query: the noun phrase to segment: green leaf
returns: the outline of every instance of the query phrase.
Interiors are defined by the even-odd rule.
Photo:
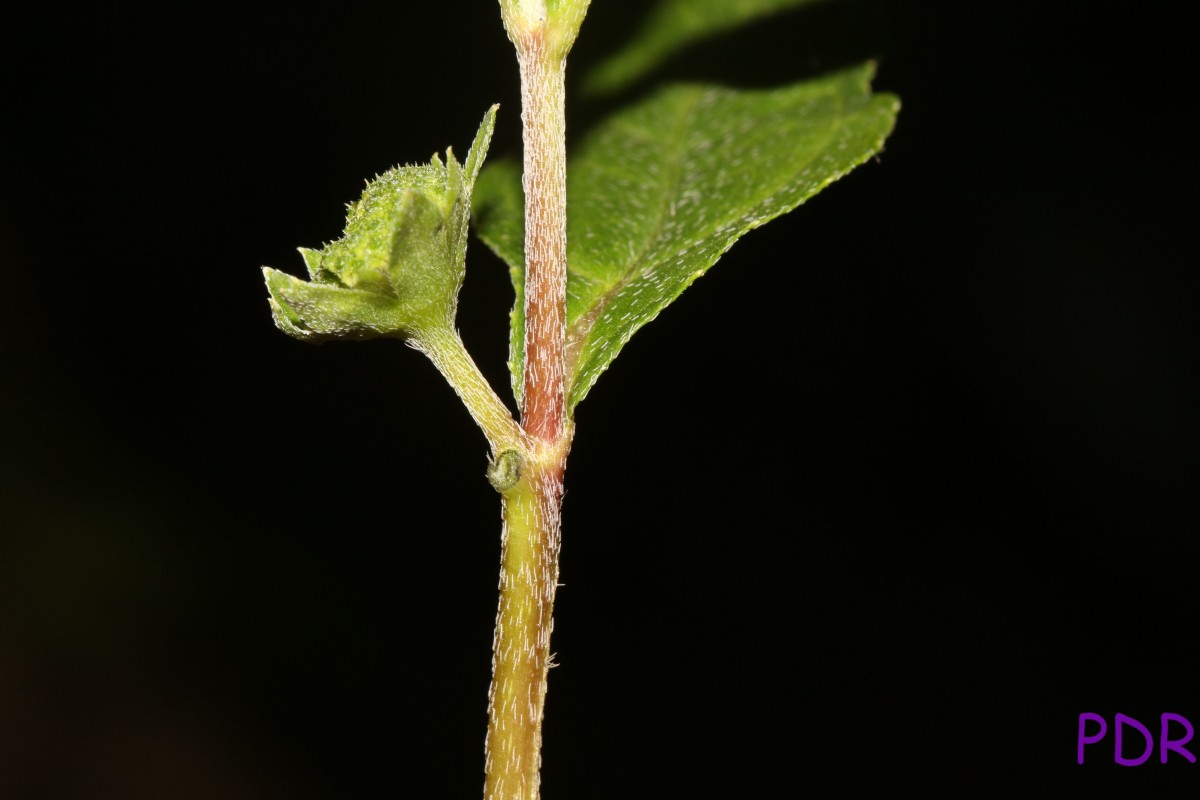
[[[675,85],[610,118],[587,137],[568,166],[568,214],[567,363],[569,409],[580,402],[634,332],[656,316],[746,232],[794,208],[878,152],[894,124],[899,102],[892,96],[870,94],[871,64],[793,86],[763,91],[739,91],[717,87]],[[505,162],[483,171],[476,190],[475,216],[481,237],[512,269],[517,295],[513,318],[510,367],[517,392],[522,382],[523,222],[519,171]]]
[[[766,16],[823,0],[662,0],[646,18],[642,26],[624,47],[595,67],[588,75],[584,84],[585,90],[592,93],[605,93],[619,90],[636,81],[660,65],[675,53],[693,44]]]
[[[307,341],[320,342],[332,339],[360,339],[380,337],[417,338],[433,328],[452,328],[464,272],[471,197],[494,127],[496,106],[486,113],[464,166],[447,150],[445,164],[435,155],[429,164],[395,167],[369,183],[361,199],[351,204],[343,237],[318,251],[299,248],[311,280],[305,281],[270,268],[263,268],[275,324],[288,335]]]
[[[515,292],[515,301],[510,313],[510,344],[508,365],[514,396],[521,403],[523,388],[524,301],[524,201],[521,163],[509,157],[492,161],[482,173],[476,186],[473,202],[477,235],[508,265]],[[568,288],[572,278],[568,271]]]

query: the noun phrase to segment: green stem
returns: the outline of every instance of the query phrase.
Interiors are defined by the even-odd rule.
[[[541,733],[549,665],[553,607],[557,584],[563,474],[573,431],[565,405],[566,211],[565,62],[590,0],[499,0],[505,25],[517,51],[521,76],[524,153],[525,235],[525,331],[521,429],[527,436],[521,451],[521,476],[504,492],[500,600],[495,631],[486,756],[485,800],[539,800]]]
[[[553,606],[557,585],[563,467],[567,453],[562,449],[525,459],[520,481],[503,495],[504,530],[502,539],[501,594],[495,629],[492,684],[489,693],[489,721],[486,745],[485,800],[535,800],[539,797],[541,734],[549,665]]]
[[[494,391],[470,356],[457,332],[450,326],[424,331],[415,341],[416,347],[426,353],[462,400],[472,417],[488,439],[494,455],[504,450],[522,447],[525,438],[510,412]]]

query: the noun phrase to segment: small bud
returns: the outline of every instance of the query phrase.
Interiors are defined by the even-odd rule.
[[[523,458],[517,450],[509,449],[498,454],[495,460],[490,463],[487,470],[487,478],[494,488],[499,492],[503,493],[514,487],[520,481],[523,464]]]
[[[522,57],[535,45],[539,51],[556,58],[564,58],[571,49],[591,0],[500,0],[503,21],[510,37]]]

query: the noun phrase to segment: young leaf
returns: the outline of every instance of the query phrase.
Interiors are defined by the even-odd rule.
[[[359,339],[380,337],[417,338],[430,330],[452,328],[464,270],[471,197],[493,131],[496,107],[487,112],[463,166],[448,149],[445,164],[435,155],[429,164],[393,168],[369,183],[360,200],[351,204],[343,237],[318,251],[300,248],[311,278],[308,282],[270,268],[263,268],[275,322],[282,331],[301,340],[320,342],[332,339]]]
[[[579,147],[568,168],[568,249],[567,350],[568,407],[574,409],[636,330],[656,316],[746,232],[794,208],[878,152],[894,123],[899,101],[889,95],[872,95],[869,88],[873,67],[865,65],[793,86],[761,92],[702,86],[672,86],[601,124]],[[513,317],[510,366],[517,391],[521,385],[523,325],[521,188],[517,169],[504,163],[485,170],[477,186],[475,210],[480,235],[512,268],[517,297]]]
[[[642,26],[626,46],[601,63],[589,73],[584,85],[587,91],[597,93],[616,91],[634,82],[664,62],[677,51],[703,40],[767,15],[822,1],[818,0],[662,0],[648,16]]]

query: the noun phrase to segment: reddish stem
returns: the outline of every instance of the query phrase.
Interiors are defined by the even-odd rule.
[[[531,437],[547,444],[558,442],[566,430],[564,363],[566,276],[566,164],[565,141],[565,59],[546,53],[539,33],[528,37],[519,48],[522,89],[522,116],[524,132],[525,254],[525,362],[523,378],[522,426]]]

